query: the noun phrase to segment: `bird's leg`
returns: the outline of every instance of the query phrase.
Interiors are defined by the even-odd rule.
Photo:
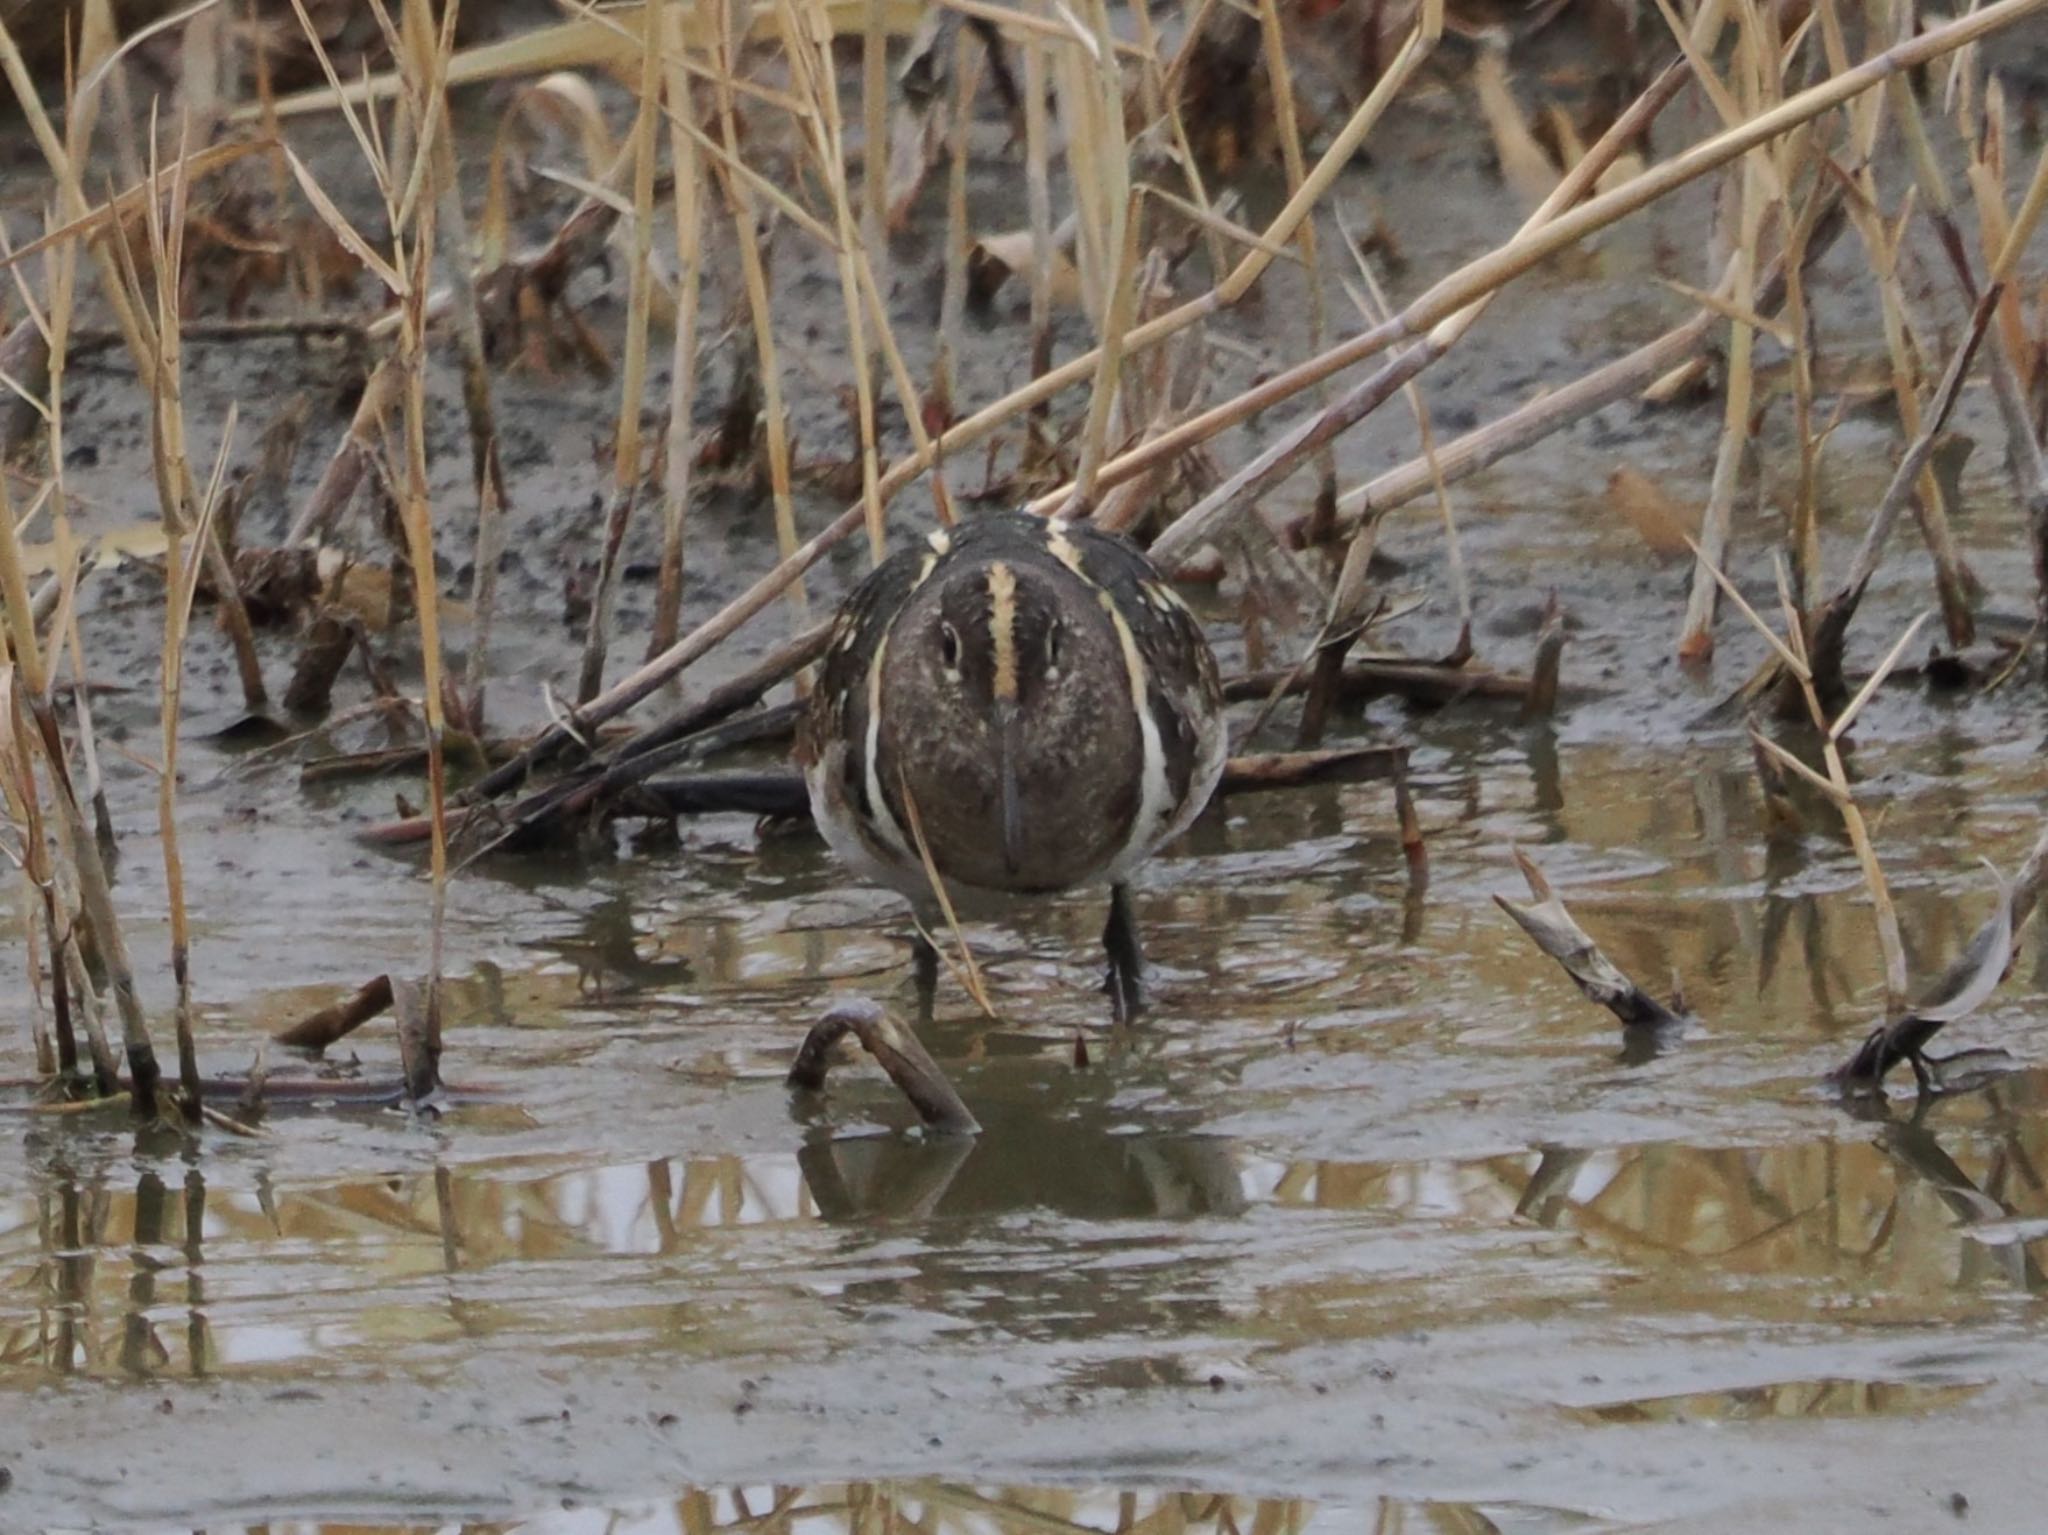
[[[940,959],[938,951],[922,926],[914,928],[912,940],[913,960],[913,975],[920,1021],[929,1022],[933,1014]]]
[[[1110,907],[1103,938],[1109,968],[1105,988],[1112,1000],[1114,1018],[1119,1024],[1130,1022],[1144,1006],[1142,982],[1143,956],[1127,885],[1118,884],[1112,887]]]
[[[1940,1094],[1941,1090],[1933,1075],[1928,1057],[1918,1047],[1905,1052],[1905,1057],[1913,1070],[1920,1099],[1925,1100]]]

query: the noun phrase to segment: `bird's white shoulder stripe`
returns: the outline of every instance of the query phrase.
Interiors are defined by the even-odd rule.
[[[1146,668],[1131,628],[1107,590],[1101,590],[1098,598],[1114,627],[1123,656],[1142,747],[1140,802],[1125,847],[1114,862],[1118,867],[1148,854],[1174,808],[1163,741],[1149,705]]]
[[[875,830],[892,851],[907,859],[913,857],[908,839],[894,817],[884,794],[878,768],[879,738],[881,722],[881,685],[889,638],[885,632],[877,646],[868,671],[868,713],[862,763],[869,813]]]

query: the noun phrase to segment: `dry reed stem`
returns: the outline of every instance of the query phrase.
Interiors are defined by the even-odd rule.
[[[1930,28],[1908,44],[1887,49],[1849,71],[1802,91],[1739,129],[1721,131],[1615,190],[1597,195],[1535,231],[1467,264],[1435,284],[1391,322],[1353,338],[1214,411],[1204,413],[1104,464],[1101,484],[1128,479],[1351,364],[1447,319],[1551,255],[1778,135],[1881,84],[1892,75],[1924,64],[2033,15],[2047,0],[1995,0],[1980,10]],[[679,641],[566,720],[546,729],[515,759],[472,790],[477,797],[500,792],[575,738],[577,731],[610,719],[642,700],[736,631],[863,522],[865,510],[857,504],[781,561],[778,566]],[[1265,246],[1286,241],[1332,183],[1435,40],[1427,25],[1442,16],[1433,3],[1377,85],[1325,151],[1301,191],[1263,231]],[[1080,355],[991,403],[886,471],[880,486],[885,500],[927,468],[937,454],[964,447],[1092,374],[1100,349]],[[1237,299],[1273,259],[1262,245],[1215,289],[1133,329],[1125,341],[1126,356],[1158,344]],[[1062,504],[1070,491],[1064,486],[1033,504],[1040,511]]]
[[[879,564],[887,553],[885,511],[879,492],[880,455],[875,403],[876,369],[869,354],[855,251],[866,243],[857,221],[845,169],[846,160],[838,80],[834,65],[830,27],[821,0],[808,0],[800,19],[788,29],[792,39],[803,38],[804,52],[791,55],[804,61],[811,106],[809,118],[814,136],[814,154],[824,169],[840,245],[836,263],[840,282],[850,364],[853,372],[862,493],[872,563]],[[871,4],[863,54],[878,47],[874,18],[878,12]],[[787,6],[804,0],[781,0]],[[949,252],[948,281],[952,278]]]
[[[678,125],[677,118],[695,115],[695,104],[685,67],[680,27],[673,24],[663,39],[671,163],[674,178],[673,219],[678,273],[671,373],[671,395],[664,464],[662,549],[654,619],[647,654],[651,657],[674,643],[680,625],[685,555],[685,534],[695,453],[694,421],[703,268],[700,161],[695,139]]]
[[[1054,258],[1049,167],[1049,131],[1045,99],[1046,86],[1044,48],[1034,37],[1022,43],[1025,104],[1026,193],[1032,257],[1029,292],[1030,376],[1040,378],[1050,365],[1052,342],[1052,267]]]
[[[949,419],[953,409],[956,359],[966,304],[969,233],[967,207],[970,132],[980,78],[981,59],[972,36],[963,27],[954,34],[953,101],[946,141],[948,169],[942,286],[930,398],[936,416]],[[870,529],[880,526],[880,501],[868,479],[863,461],[863,501],[870,504]],[[942,459],[933,466],[934,479],[946,478],[947,467]]]
[[[1266,68],[1274,99],[1276,123],[1289,197],[1299,194],[1307,176],[1293,81],[1278,0],[1259,0],[1258,9]],[[1306,274],[1309,345],[1317,353],[1327,346],[1328,321],[1314,217],[1303,218],[1295,237]],[[1318,496],[1323,504],[1333,506],[1337,488],[1334,450],[1327,445],[1318,453]],[[1311,397],[1318,410],[1328,408],[1327,385],[1318,385]],[[1190,159],[1190,178],[1200,196]]]
[[[761,227],[757,219],[749,181],[731,171],[741,160],[738,144],[739,128],[733,78],[738,73],[740,44],[728,0],[721,0],[717,43],[720,66],[716,83],[717,110],[724,157],[717,165],[736,236],[761,377],[773,514],[779,552],[786,566],[798,548],[790,470],[790,454],[780,366],[760,240]],[[801,628],[808,618],[808,602],[800,574],[787,588],[794,623]],[[589,703],[594,694],[579,697],[579,706]]]
[[[1339,497],[1340,529],[1353,520],[1396,508],[1431,492],[1439,472],[1447,486],[1480,471],[1607,406],[1633,396],[1701,350],[1713,327],[1718,312],[1710,307],[1648,343],[1563,386],[1548,390],[1507,414],[1440,446],[1434,469],[1426,452]],[[1842,227],[1839,196],[1832,194],[1813,200],[1814,224],[1799,247],[1802,270],[1826,252]],[[1786,257],[1779,257],[1760,286],[1759,308],[1767,315],[1773,312],[1788,283]],[[1289,525],[1293,536],[1304,536],[1310,518],[1303,514]]]
[[[1104,465],[1105,484],[1137,475],[1349,366],[1450,323],[1460,312],[1550,257],[1773,138],[1882,84],[1886,79],[2029,17],[2048,0],[1996,0],[1989,6],[1923,32],[1910,43],[1885,50],[1735,128],[1723,130],[1618,187],[1594,197],[1439,280],[1388,323],[1355,336]],[[1214,311],[1230,284],[1135,331],[1126,347],[1149,345],[1193,319]],[[984,430],[984,416],[1027,408],[1042,391],[1049,395],[1084,358],[1011,395],[954,428],[955,433]],[[1319,424],[1312,419],[1297,427],[1288,440],[1296,455],[1317,445]],[[1068,492],[1063,487],[1033,503],[1036,510],[1061,504]],[[1269,259],[1256,251],[1247,261]]]
[[[650,6],[642,12],[645,27],[637,113],[629,141],[633,162],[633,224],[619,414],[614,441],[613,489],[602,530],[596,587],[590,609],[576,697],[579,705],[600,692],[616,602],[618,571],[625,536],[637,498],[641,474],[641,417],[646,374],[652,282],[651,258],[654,229],[654,191],[662,83],[663,40],[654,32],[662,14]]]
[[[1677,654],[1682,661],[1701,661],[1712,653],[1716,586],[1713,574],[1725,563],[1738,481],[1750,434],[1755,328],[1739,320],[1731,325],[1725,373],[1723,421],[1699,538],[1700,550],[1678,639]],[[1760,150],[1747,155],[1729,174],[1739,178],[1739,223],[1730,260],[1730,304],[1741,315],[1752,312],[1766,195],[1777,188],[1766,183],[1767,157]],[[1736,50],[1742,94],[1740,105],[1730,103],[1737,121],[1760,107],[1763,43],[1753,28],[1754,13],[1745,7]],[[1687,45],[1688,58],[1710,97],[1717,94],[1710,70]],[[1685,42],[1683,29],[1672,15],[1673,28]]]
[[[0,71],[8,80],[57,185],[60,207],[70,224],[93,230],[85,237],[105,294],[141,378],[153,378],[158,371],[150,325],[131,302],[121,263],[130,257],[124,240],[107,238],[84,194],[76,157],[57,138],[27,67],[4,22],[0,22]],[[221,615],[231,641],[247,707],[259,712],[268,701],[250,623],[217,531],[206,540],[202,553],[219,593]],[[176,491],[188,505],[197,502],[188,464]],[[17,260],[35,246],[16,253]],[[145,191],[144,204],[154,199]]]
[[[991,1019],[996,1016],[977,963],[960,926],[951,897],[939,872],[922,830],[920,813],[905,777],[899,773],[899,788],[910,832],[930,888],[959,954],[960,964],[956,969],[949,958],[947,963],[982,1013]],[[925,942],[933,942],[929,934],[923,934]]]
[[[1187,510],[1153,542],[1154,556],[1170,564],[1184,558],[1262,493],[1290,473],[1301,459],[1371,412],[1449,350],[1480,317],[1491,297],[1491,292],[1425,326],[1409,323],[1414,308],[1365,329],[1363,337],[1394,336],[1405,330],[1424,329],[1426,333],[1329,408],[1315,413]],[[1635,134],[1645,128],[1678,93],[1684,74],[1675,64],[1654,81],[1533,212],[1507,249],[1541,233],[1593,187]],[[1196,420],[1235,415],[1240,401],[1269,392],[1262,387]],[[1320,375],[1311,363],[1307,383]],[[1304,372],[1299,367],[1282,378]]]

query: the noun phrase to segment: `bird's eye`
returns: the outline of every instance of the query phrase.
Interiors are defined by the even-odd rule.
[[[961,645],[958,633],[949,622],[941,626],[942,653],[945,665],[949,669],[957,669],[960,662]]]

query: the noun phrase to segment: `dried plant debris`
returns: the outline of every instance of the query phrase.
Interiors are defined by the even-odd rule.
[[[1678,1031],[1688,1020],[1688,1015],[1658,1001],[1611,962],[1579,925],[1538,867],[1518,848],[1513,853],[1534,900],[1520,903],[1496,893],[1495,902],[1517,922],[1543,952],[1557,962],[1590,1000],[1611,1011],[1629,1031]]]
[[[1885,1075],[1902,1060],[1909,1064],[1923,1095],[1943,1086],[1942,1060],[1926,1055],[1926,1047],[1942,1028],[1966,1018],[1988,999],[2011,971],[2016,939],[2037,905],[2044,877],[2048,877],[2048,831],[2043,832],[2009,884],[1991,871],[1998,884],[1998,899],[1993,913],[1921,1002],[1874,1029],[1832,1079],[1849,1092],[1880,1092]]]

